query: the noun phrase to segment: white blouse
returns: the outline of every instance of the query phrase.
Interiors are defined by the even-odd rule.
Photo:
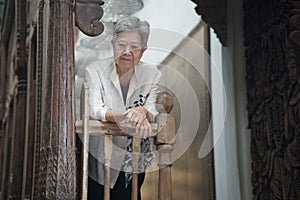
[[[159,93],[159,82],[161,74],[157,67],[155,66],[143,63],[139,63],[135,68],[134,73],[130,80],[126,101],[126,103],[124,103],[119,79],[113,59],[105,59],[107,60],[96,61],[88,65],[85,72],[85,80],[88,84],[90,92],[90,117],[104,122],[106,121],[105,116],[107,110],[111,109],[115,111],[124,111],[130,108],[140,106],[144,106],[155,118],[158,114],[158,113],[155,107],[156,99]],[[125,150],[131,150],[128,142],[130,142],[127,137],[122,137],[118,136],[113,138],[113,149],[111,165],[111,188],[113,187],[117,179],[120,170],[124,170],[130,173],[131,167],[131,153],[129,153]],[[90,136],[90,146],[89,150],[90,154],[89,165],[89,176],[101,184],[104,184],[104,166],[103,137],[99,136]],[[146,168],[150,166],[154,156],[151,152],[150,146],[150,140],[146,139],[141,141],[141,149],[143,153],[140,158],[142,164],[139,163],[139,171],[144,172]],[[129,179],[131,178],[131,174],[127,174]]]

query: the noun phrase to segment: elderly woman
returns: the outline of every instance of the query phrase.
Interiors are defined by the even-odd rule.
[[[143,63],[140,60],[147,47],[147,43],[149,34],[149,24],[134,17],[128,17],[120,20],[116,23],[112,42],[114,58],[91,63],[86,69],[86,81],[89,85],[90,89],[90,116],[101,121],[118,122],[123,121],[135,126],[136,133],[142,138],[141,143],[141,149],[142,153],[139,159],[139,196],[141,200],[140,188],[144,180],[145,172],[146,168],[150,166],[154,157],[151,151],[150,139],[148,137],[152,130],[150,124],[155,118],[158,113],[155,108],[155,103],[159,90],[158,85],[160,77],[160,72],[156,67]],[[111,199],[131,199],[132,165],[131,149],[132,145],[132,137],[113,137],[113,148],[111,166]],[[97,199],[103,197],[104,171],[103,160],[103,138],[99,137],[90,139],[89,179],[89,184],[88,199]]]

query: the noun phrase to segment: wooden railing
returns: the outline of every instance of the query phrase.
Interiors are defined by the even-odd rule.
[[[110,164],[112,149],[112,136],[126,136],[135,132],[135,127],[128,124],[119,124],[108,122],[102,122],[98,120],[91,120],[89,117],[89,89],[87,84],[83,82],[81,96],[81,120],[76,120],[76,133],[81,134],[82,142],[82,152],[81,171],[82,177],[81,200],[87,200],[88,184],[88,159],[89,135],[105,135],[104,140],[104,161],[105,169],[104,192],[104,200],[110,200]],[[172,198],[171,163],[171,154],[175,140],[175,119],[170,113],[173,106],[173,101],[171,95],[166,92],[161,92],[157,99],[157,109],[160,113],[156,120],[156,123],[151,123],[152,132],[149,136],[155,138],[156,149],[159,154],[159,167],[158,200],[171,200]],[[132,198],[132,200],[137,200],[138,182],[138,176],[137,172],[138,162],[138,154],[140,151],[140,138],[136,136],[133,136],[133,146],[132,150],[133,158]]]

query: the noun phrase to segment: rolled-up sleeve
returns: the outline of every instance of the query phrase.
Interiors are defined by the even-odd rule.
[[[159,86],[159,85],[161,74],[160,70],[159,72],[158,70],[153,80],[153,83],[151,87],[149,95],[144,105],[145,108],[151,113],[153,117],[153,122],[158,114],[159,114],[157,110],[156,109],[156,100],[158,96],[160,91]]]
[[[91,118],[100,120],[104,122],[106,122],[105,114],[109,108],[105,105],[104,101],[104,97],[105,93],[101,82],[101,78],[99,74],[94,68],[98,67],[92,64],[88,66],[87,67],[85,71],[85,80],[88,84],[90,93],[90,116]]]

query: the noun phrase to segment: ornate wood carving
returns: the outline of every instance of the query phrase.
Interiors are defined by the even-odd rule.
[[[42,40],[43,36],[43,18],[44,0],[41,0],[39,5],[37,31],[37,59],[36,80],[37,83],[36,86],[37,87],[36,94],[36,105],[35,126],[35,150],[34,155],[35,153],[34,162],[34,186],[33,184],[34,190],[34,194],[33,192],[34,199],[37,199],[38,193],[38,183],[39,179],[40,159],[41,127],[41,114],[42,106],[41,108],[42,100],[42,68],[43,46]]]
[[[99,35],[103,32],[104,28],[103,24],[100,21],[103,15],[103,10],[101,6],[105,3],[101,0],[76,0],[75,12],[75,16],[76,24],[81,31],[87,35],[91,36],[95,36]]]
[[[70,181],[70,179],[74,178],[75,174],[75,158],[73,154],[75,153],[75,149],[67,149],[64,147],[58,147],[54,149],[50,146],[46,148],[41,148],[40,153],[40,164],[39,179],[39,183],[38,181],[40,191],[37,196],[37,199],[76,199],[76,190]]]
[[[294,26],[298,19],[293,16],[295,12],[295,2],[290,1],[272,0],[258,1],[260,0],[244,0],[244,28],[246,52],[247,85],[248,101],[249,127],[251,131],[252,182],[254,199],[274,199],[293,200],[300,199],[300,131],[299,127],[300,115],[300,70],[300,52],[298,46],[300,41],[295,36],[298,25]]]
[[[204,0],[206,1],[200,0],[191,0],[197,4],[197,5],[195,9],[198,14],[202,17],[204,21],[208,24],[214,29],[217,36],[222,44],[222,45],[226,46],[227,44],[227,0]]]
[[[73,12],[72,8],[73,0],[53,0],[44,5],[43,9],[42,38],[39,34],[39,39],[42,39],[43,52],[48,56],[43,55],[41,77],[42,81],[41,94],[41,122],[39,151],[37,176],[38,176],[36,192],[37,199],[76,199],[76,185],[75,138],[74,103],[73,99],[74,81],[74,47],[73,34]]]

